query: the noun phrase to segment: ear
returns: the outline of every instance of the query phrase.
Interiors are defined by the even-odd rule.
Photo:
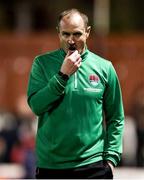
[[[88,26],[86,29],[86,37],[88,38],[91,30],[91,26]]]
[[[59,27],[57,25],[56,29],[59,34]]]
[[[58,25],[56,28],[58,35],[59,39],[60,37],[60,33]]]

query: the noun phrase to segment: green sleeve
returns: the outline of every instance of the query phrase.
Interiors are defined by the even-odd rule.
[[[50,111],[56,104],[58,102],[62,99],[62,96],[64,96],[64,92],[67,81],[65,81],[57,74],[55,74],[52,78],[48,80],[45,76],[44,70],[42,68],[38,58],[36,58],[32,66],[32,68],[30,74],[29,80],[27,93],[28,97],[28,103],[32,110],[36,115],[39,115],[47,111]]]
[[[121,90],[118,78],[114,68],[110,62],[108,77],[108,80],[106,90],[104,96],[104,109],[106,124],[106,133],[105,144],[104,157],[107,161],[108,160],[112,161],[115,166],[119,163],[121,154],[122,152],[122,141],[123,137],[124,119],[124,114],[122,98]]]

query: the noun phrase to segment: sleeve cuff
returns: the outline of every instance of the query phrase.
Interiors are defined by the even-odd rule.
[[[109,161],[110,161],[115,165],[113,166],[117,166],[120,161],[120,155],[122,154],[115,154],[117,153],[109,154],[111,153],[106,153],[104,156],[104,160]]]
[[[51,87],[51,91],[56,94],[59,95],[60,95],[64,94],[65,86],[66,88],[67,81],[62,79],[57,73],[56,76],[55,74],[51,80],[50,79],[49,86]]]

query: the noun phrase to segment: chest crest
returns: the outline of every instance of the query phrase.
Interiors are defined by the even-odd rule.
[[[89,82],[92,87],[96,87],[100,82],[100,79],[98,75],[94,74],[90,74],[88,78]]]

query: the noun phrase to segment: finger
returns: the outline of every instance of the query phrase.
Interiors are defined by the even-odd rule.
[[[80,61],[78,65],[77,64],[78,69],[80,67],[82,62]]]
[[[73,73],[76,72],[81,65],[81,63],[80,61],[77,65],[73,66],[72,71]]]
[[[81,63],[82,59],[80,58],[73,64],[78,67],[82,64]]]
[[[70,51],[68,51],[66,55],[67,58],[69,56],[73,53]]]
[[[73,54],[78,54],[78,51],[76,50],[74,51],[68,50],[66,57],[67,55],[67,57]]]
[[[71,51],[68,52],[71,53],[71,55],[70,53],[70,57],[74,57],[78,55],[78,51],[76,50],[73,52],[72,53],[71,52]]]
[[[73,54],[76,50],[69,50],[68,53],[69,51],[69,55]]]
[[[77,63],[78,63],[82,61],[82,58],[80,57],[74,62]]]
[[[74,51],[68,50],[67,55],[66,53],[66,57],[68,57],[74,53]]]
[[[74,62],[78,61],[81,56],[79,55],[81,54],[73,54],[73,56],[71,56],[71,60]]]

